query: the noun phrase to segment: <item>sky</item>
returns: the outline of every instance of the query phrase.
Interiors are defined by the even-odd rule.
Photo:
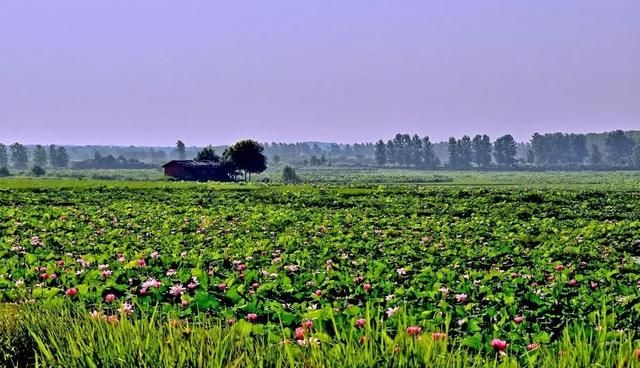
[[[0,142],[75,144],[172,145],[180,138],[188,145],[227,144],[246,137],[262,141],[327,141],[349,143],[387,139],[399,131],[430,136],[433,142],[465,134],[487,133],[494,138],[510,132],[518,141],[527,141],[533,132],[582,132],[640,128],[640,0],[268,0],[120,0],[98,1],[76,0],[6,0],[0,2]]]

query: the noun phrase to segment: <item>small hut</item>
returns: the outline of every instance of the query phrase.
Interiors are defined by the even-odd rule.
[[[165,176],[169,176],[178,180],[199,181],[234,181],[234,172],[229,170],[226,166],[218,162],[210,161],[182,160],[173,160],[162,166]]]

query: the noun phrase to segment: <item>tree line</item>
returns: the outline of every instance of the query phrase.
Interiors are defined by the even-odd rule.
[[[442,165],[434,151],[434,146],[427,136],[421,138],[417,135],[397,134],[386,142],[379,140],[375,146],[375,161],[378,166],[387,166],[421,168],[425,169],[446,168],[461,170],[474,169],[533,169],[537,168],[548,169],[613,169],[640,168],[640,144],[628,134],[620,130],[606,133],[602,144],[603,148],[594,142],[590,146],[586,143],[593,138],[594,134],[555,133],[543,134],[535,133],[526,145],[526,157],[518,157],[518,144],[509,133],[492,141],[488,134],[477,135],[472,138],[467,135],[460,138],[450,137],[447,143],[448,161]]]
[[[49,145],[48,149],[41,145],[36,145],[31,153],[27,147],[21,143],[15,142],[8,147],[0,142],[0,169],[2,175],[8,175],[10,166],[17,170],[27,170],[31,166],[32,172],[38,175],[44,174],[44,168],[48,166],[59,169],[68,167],[69,163],[69,156],[64,146]]]

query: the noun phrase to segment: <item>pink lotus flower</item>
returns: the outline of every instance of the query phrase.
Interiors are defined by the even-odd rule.
[[[185,291],[186,290],[182,284],[178,284],[171,287],[170,286],[169,294],[175,297],[181,296]]]
[[[403,276],[406,275],[406,270],[403,268],[398,268],[396,271],[399,276]]]
[[[531,343],[527,345],[527,350],[532,351],[537,350],[539,347],[539,345],[535,343]]]
[[[141,285],[143,289],[153,288],[160,288],[161,284],[161,282],[154,278],[151,278],[147,280]]]
[[[519,274],[515,272],[512,272],[511,274],[511,278],[512,278],[514,279],[519,277]]]
[[[386,312],[385,312],[388,317],[390,317],[394,315],[399,309],[399,307],[394,307],[392,308],[388,308]]]
[[[59,267],[64,267],[65,263],[65,261],[64,260],[60,260],[56,262],[56,265]]]
[[[46,272],[44,273],[43,273],[39,275],[40,279],[41,279],[45,280],[49,278],[49,276]]]
[[[567,283],[569,287],[573,287],[577,286],[577,280],[573,279],[572,279]]]
[[[181,305],[184,309],[185,308],[189,305],[189,301],[187,300],[183,300],[181,301]]]
[[[166,277],[167,275],[169,277],[174,275],[178,272],[174,269],[170,269],[166,272]]]
[[[359,284],[363,282],[364,278],[361,276],[357,276],[353,278],[353,283],[355,284]]]
[[[251,286],[254,290],[255,289],[259,288],[260,284],[258,282],[254,282]]]
[[[415,336],[419,335],[422,331],[422,328],[418,326],[410,326],[408,327],[407,327],[406,331],[409,336]]]
[[[244,271],[246,269],[246,265],[242,263],[241,263],[237,265],[237,270],[240,271]]]
[[[187,287],[192,290],[197,288],[199,285],[199,283],[196,277],[194,276],[188,284]]]
[[[321,289],[317,289],[314,293],[316,296],[320,297],[322,295],[322,291]]]
[[[137,265],[140,267],[146,267],[146,263],[145,259],[138,259],[137,261]]]
[[[590,286],[592,290],[596,290],[598,287],[598,283],[594,282],[592,282],[591,281]]]
[[[253,313],[249,313],[247,316],[247,320],[252,323],[254,323],[256,322],[258,318],[257,314]]]
[[[231,325],[235,324],[235,320],[233,319],[227,319],[227,321],[226,321],[228,325]]]
[[[92,319],[98,319],[102,317],[101,313],[96,310],[94,310],[88,314],[90,315]]]
[[[105,296],[105,302],[107,303],[111,303],[116,300],[116,296],[114,294],[110,293]]]
[[[356,320],[355,325],[358,328],[364,328],[366,325],[366,320],[361,318],[361,319]]]
[[[226,290],[227,289],[227,285],[224,283],[222,283],[218,285],[218,289],[222,291]]]
[[[295,265],[288,265],[284,267],[285,269],[286,270],[292,273],[294,273],[298,272],[299,268],[299,266]]]
[[[153,259],[157,259],[159,256],[159,252],[155,251],[153,251],[150,255],[151,258]]]
[[[520,324],[524,321],[524,317],[520,316],[515,316],[517,317],[514,317],[513,321],[515,322],[513,323]]]
[[[102,277],[105,279],[106,279],[112,276],[112,271],[110,270],[103,270],[101,273]]]
[[[369,292],[372,287],[372,285],[368,283],[364,284],[363,287],[364,291]]]
[[[140,291],[140,295],[144,295],[148,294],[148,288],[141,288]]]
[[[564,269],[564,265],[560,264],[559,264],[555,266],[555,270],[559,272],[563,271]]]
[[[491,347],[499,351],[505,351],[509,344],[506,341],[495,338],[491,340]]]
[[[57,277],[58,277],[56,273],[51,273],[53,274],[49,275],[49,278],[53,280],[57,279]]]
[[[75,288],[71,288],[67,290],[66,289],[65,295],[69,297],[72,297],[76,295],[77,293],[77,289]]]
[[[446,339],[446,333],[440,332],[435,332],[431,334],[433,340],[437,341]]]
[[[119,320],[117,316],[115,315],[111,315],[107,317],[107,321],[108,323],[116,325],[119,324]]]
[[[133,305],[128,303],[125,303],[121,306],[120,311],[121,313],[127,315],[131,315],[133,311]]]
[[[302,328],[305,330],[310,330],[313,326],[313,322],[310,320],[306,320],[302,322]]]
[[[304,340],[305,336],[305,330],[301,327],[297,327],[295,331],[295,339],[298,340]]]
[[[463,303],[467,301],[468,299],[468,295],[466,294],[457,294],[456,293],[455,298],[458,303]]]

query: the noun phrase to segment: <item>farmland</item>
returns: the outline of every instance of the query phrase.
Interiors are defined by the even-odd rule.
[[[412,173],[382,172],[366,177],[392,180],[373,179],[366,185],[321,183],[301,186],[90,181],[9,179],[0,182],[0,302],[10,306],[0,320],[13,313],[29,315],[36,307],[63,336],[69,325],[100,324],[93,333],[115,335],[152,327],[135,323],[179,323],[201,333],[240,334],[248,328],[252,337],[267,350],[270,339],[299,341],[290,348],[304,349],[315,340],[320,346],[345,346],[343,353],[366,346],[365,356],[393,357],[400,346],[413,353],[395,361],[418,366],[414,357],[436,347],[419,345],[443,340],[461,350],[447,360],[461,366],[482,358],[507,364],[540,365],[539,359],[552,359],[581,331],[587,339],[597,337],[612,355],[607,362],[633,356],[640,325],[640,193],[636,191],[638,173],[562,174],[466,174],[446,172],[431,174],[432,184],[403,184]],[[41,362],[61,361],[65,347],[46,347],[35,349]],[[294,365],[287,354],[313,354],[284,352],[282,365]],[[503,349],[494,338],[509,344]],[[362,366],[373,365],[363,357]]]

